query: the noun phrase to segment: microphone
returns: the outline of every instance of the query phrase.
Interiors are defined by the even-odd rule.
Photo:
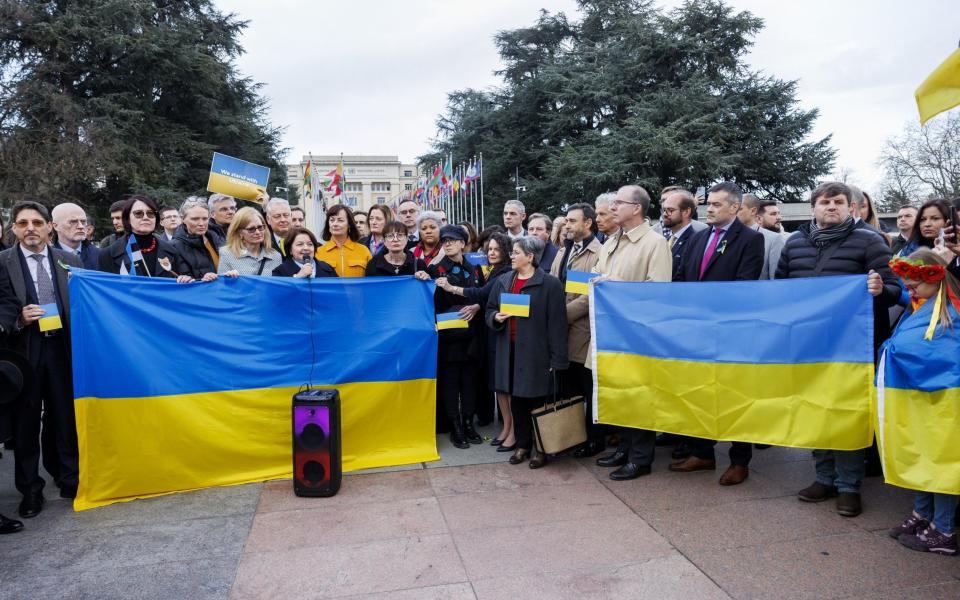
[[[311,257],[312,253],[308,250],[304,250],[302,256],[302,262],[306,263]]]

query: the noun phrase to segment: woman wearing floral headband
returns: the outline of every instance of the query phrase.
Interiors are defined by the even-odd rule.
[[[960,282],[947,272],[945,261],[932,250],[919,249],[906,259],[894,258],[889,265],[902,280],[909,294],[913,313],[903,319],[890,339],[885,343],[877,376],[879,428],[878,432],[887,482],[916,490],[913,513],[901,524],[888,533],[910,549],[949,555],[956,555],[955,513],[960,497],[949,493],[960,488],[960,477],[942,465],[956,460],[958,454],[951,449],[960,420],[956,407],[960,404],[960,365],[956,359],[960,341],[956,328],[960,313]],[[923,421],[923,435],[916,435],[916,424]]]

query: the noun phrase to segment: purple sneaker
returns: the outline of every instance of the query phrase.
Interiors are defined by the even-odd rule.
[[[898,541],[905,546],[913,550],[936,553],[946,555],[956,555],[958,548],[957,541],[955,535],[946,535],[931,528],[927,528],[914,535],[906,534],[899,536]]]
[[[903,523],[898,526],[888,530],[888,534],[895,539],[899,539],[900,535],[914,535],[925,529],[929,526],[929,522],[921,517],[911,514]]]

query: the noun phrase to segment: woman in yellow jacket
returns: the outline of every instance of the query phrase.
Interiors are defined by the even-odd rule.
[[[316,259],[326,263],[333,267],[339,277],[364,277],[367,263],[371,258],[371,252],[363,245],[358,243],[359,232],[351,211],[347,206],[338,204],[328,208],[322,238],[326,243],[316,251]]]

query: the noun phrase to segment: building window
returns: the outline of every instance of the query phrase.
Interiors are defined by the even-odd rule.
[[[406,178],[413,177],[413,173],[412,170],[404,170],[403,172],[403,176]]]
[[[347,182],[346,184],[345,191],[352,192],[362,192],[362,182]]]
[[[354,207],[358,206],[358,200],[357,196],[355,196],[349,195],[351,196],[346,196],[345,199],[344,203],[345,205]]]
[[[412,184],[407,183],[409,184],[404,184],[404,189],[408,191],[413,189]]]
[[[378,204],[384,204],[387,202],[387,198],[383,196],[378,196],[376,202]]]
[[[390,192],[390,182],[372,182],[371,185],[371,190],[374,192]]]

